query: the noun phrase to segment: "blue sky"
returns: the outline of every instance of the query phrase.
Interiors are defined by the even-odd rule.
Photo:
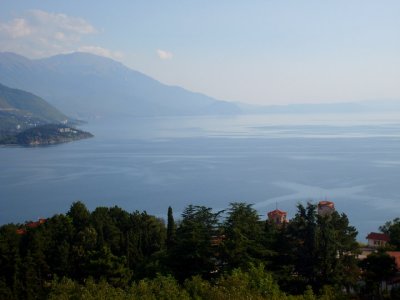
[[[44,0],[17,1],[0,0],[0,51],[12,51],[33,58],[77,51],[85,51],[111,57],[134,69],[141,71],[167,84],[177,85],[221,99],[251,103],[268,104],[338,102],[369,100],[400,100],[400,1],[341,0],[313,1],[286,0],[240,1],[231,0],[205,1],[94,1],[89,0],[49,1]]]

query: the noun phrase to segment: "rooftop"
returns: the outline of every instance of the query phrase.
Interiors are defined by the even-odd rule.
[[[318,207],[328,206],[329,207],[334,208],[334,202],[328,201],[321,201],[318,203]]]
[[[366,238],[366,239],[377,240],[388,242],[390,240],[389,236],[383,233],[380,233],[372,232],[370,233],[369,233],[367,237]]]
[[[24,229],[27,227],[31,228],[35,228],[42,224],[44,224],[46,221],[46,219],[40,218],[38,221],[34,222],[30,222],[26,223],[24,228],[21,228],[17,229],[16,232],[17,234],[22,235],[26,233],[27,232],[26,229]]]
[[[268,216],[277,215],[287,215],[287,213],[278,209],[276,209],[273,211],[268,212]]]

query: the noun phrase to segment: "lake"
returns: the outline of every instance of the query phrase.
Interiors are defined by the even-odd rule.
[[[231,201],[252,202],[264,220],[268,211],[278,208],[287,211],[289,218],[294,216],[297,203],[316,202],[327,199],[334,202],[338,211],[346,213],[352,223],[359,231],[359,240],[363,242],[368,231],[376,231],[380,225],[400,215],[400,115],[333,115],[268,115],[225,117],[200,117],[123,119],[114,120],[100,119],[91,121],[81,128],[93,133],[95,138],[61,145],[29,148],[19,147],[0,147],[0,223],[21,222],[50,216],[55,213],[66,213],[73,201],[82,200],[91,209],[100,206],[119,206],[129,211],[140,210],[165,218],[168,206],[173,206],[176,219],[187,204],[207,205],[217,210],[226,208]]]

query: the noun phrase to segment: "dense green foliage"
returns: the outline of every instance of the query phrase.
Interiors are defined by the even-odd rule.
[[[279,225],[261,220],[256,211],[250,205],[243,203],[234,203],[225,211],[213,212],[211,208],[189,205],[184,211],[179,222],[175,223],[171,207],[168,211],[167,225],[163,220],[139,211],[129,213],[117,207],[110,208],[100,207],[90,212],[82,202],[75,202],[67,214],[56,215],[43,222],[20,224],[10,224],[0,227],[0,299],[220,299],[357,299],[358,282],[361,275],[356,259],[358,248],[355,240],[356,232],[349,224],[346,216],[335,212],[326,216],[318,216],[315,205],[298,206],[298,212],[291,222]],[[381,274],[375,269],[376,262],[362,264],[367,279],[374,283],[390,273]],[[394,269],[389,260],[389,272]]]
[[[51,289],[49,293],[49,299],[109,299],[156,300],[187,300],[191,299],[224,300],[260,300],[264,299],[273,300],[326,300],[343,299],[341,294],[336,294],[332,288],[326,286],[319,294],[315,294],[309,287],[302,295],[295,296],[286,294],[282,292],[271,274],[265,271],[262,265],[258,267],[253,266],[246,272],[236,269],[212,282],[202,279],[199,275],[186,280],[182,285],[171,276],[159,275],[152,279],[144,279],[137,282],[125,289],[117,288],[111,285],[104,280],[97,283],[90,279],[83,284],[79,284],[69,279],[64,279],[60,281],[56,280],[51,283]]]
[[[66,142],[93,137],[93,135],[87,132],[82,131],[78,129],[58,124],[47,124],[27,129],[15,135],[8,136],[0,140],[0,144],[4,144],[11,145],[15,144],[20,145],[45,145],[61,143]]]
[[[382,294],[382,282],[386,282],[396,274],[396,264],[394,259],[384,252],[380,250],[380,252],[370,254],[367,258],[363,260],[360,264],[364,271],[364,276],[366,284],[365,287],[365,292],[373,298],[379,298]]]
[[[355,284],[358,279],[358,271],[356,255],[358,252],[358,245],[356,241],[357,232],[355,228],[349,225],[348,219],[344,214],[340,216],[337,212],[324,216],[316,215],[316,205],[308,204],[307,207],[298,206],[298,212],[295,217],[287,226],[287,232],[288,236],[286,240],[289,242],[289,252],[295,273],[300,275],[295,279],[302,289],[306,285],[310,285],[315,289],[319,289],[325,285],[337,285],[348,289]]]
[[[400,218],[395,218],[394,220],[386,222],[383,226],[380,227],[380,230],[384,233],[388,235],[390,239],[389,243],[394,249],[399,250],[400,250]]]

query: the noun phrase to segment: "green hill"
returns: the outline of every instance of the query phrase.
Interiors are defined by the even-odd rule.
[[[10,88],[1,84],[0,85],[0,110],[4,111],[8,111],[15,112],[22,114],[30,114],[41,119],[45,121],[52,122],[61,122],[69,118],[41,98],[31,93],[22,90]]]
[[[31,127],[51,123],[59,123],[66,122],[69,118],[41,98],[31,93],[22,90],[10,88],[1,84],[0,85],[0,137],[3,136],[16,133]]]

